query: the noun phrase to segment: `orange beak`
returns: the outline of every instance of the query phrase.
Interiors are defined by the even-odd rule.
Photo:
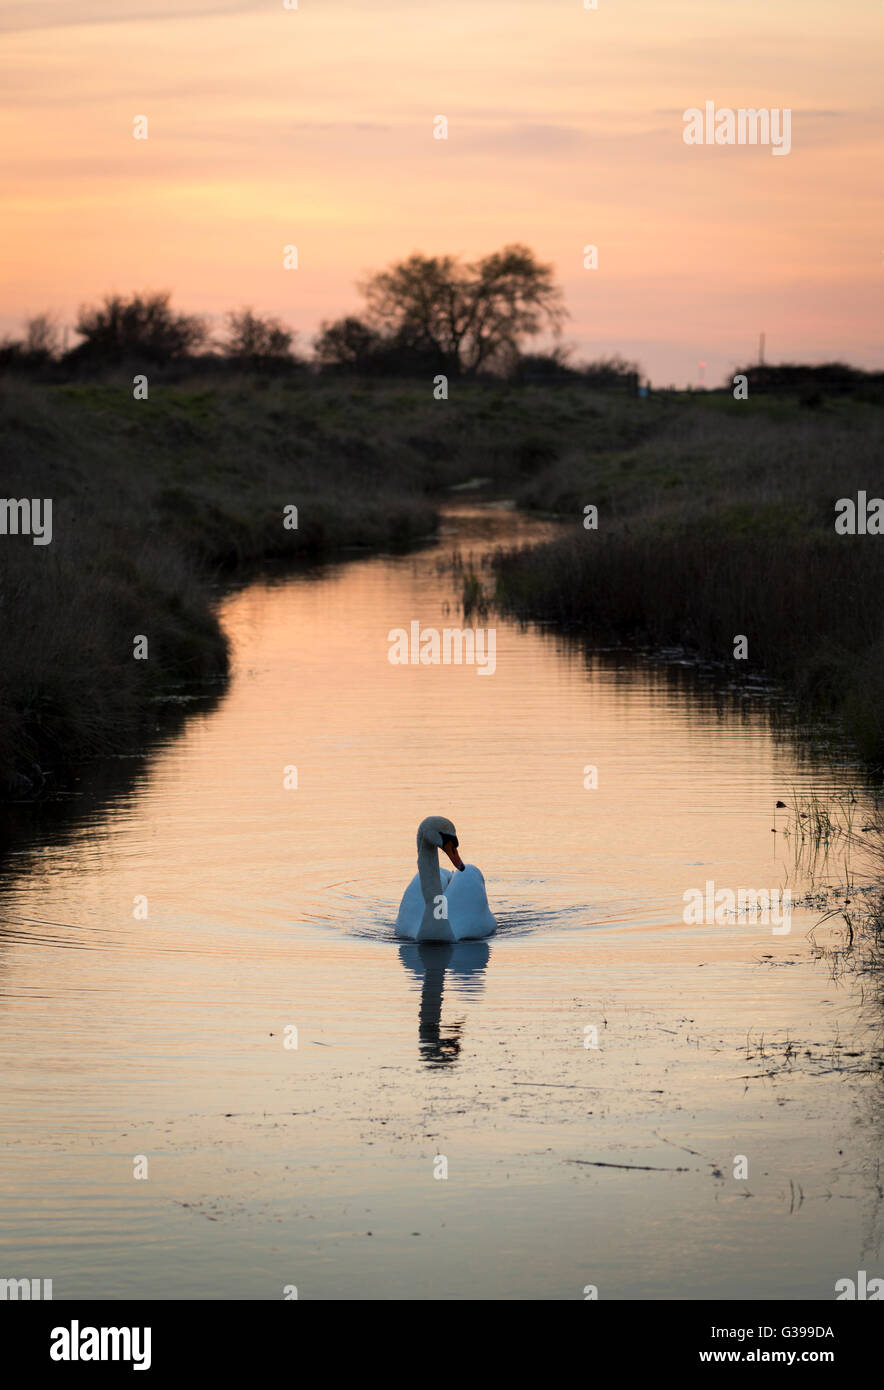
[[[444,852],[457,870],[463,871],[465,867],[460,857],[457,848],[451,839],[443,841],[442,848]]]

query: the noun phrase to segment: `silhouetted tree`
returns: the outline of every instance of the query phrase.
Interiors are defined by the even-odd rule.
[[[360,287],[367,299],[369,325],[387,338],[394,337],[405,350],[420,352],[450,372],[471,372],[514,362],[522,340],[548,327],[557,333],[566,314],[560,291],[553,281],[552,267],[539,262],[529,248],[515,244],[467,265],[452,256],[432,257],[416,254],[370,277]]]
[[[259,369],[275,365],[282,366],[293,362],[291,348],[295,335],[276,318],[260,318],[249,307],[238,311],[231,311],[226,315],[228,335],[223,345],[225,356],[239,360],[251,367]]]
[[[638,364],[615,354],[607,358],[601,358],[582,365],[580,369],[582,378],[591,385],[602,387],[619,386],[637,390],[640,368]]]
[[[48,360],[57,356],[60,345],[59,325],[53,315],[44,312],[27,319],[25,327],[24,351],[32,356]]]
[[[315,356],[320,365],[327,368],[338,368],[360,371],[371,370],[373,357],[378,353],[383,340],[380,335],[356,316],[348,316],[331,322],[323,321],[320,325],[320,331],[314,341]]]
[[[59,351],[59,331],[57,323],[50,313],[42,313],[26,320],[24,339],[5,338],[0,345],[0,367],[10,367],[23,370],[38,370],[54,363]]]
[[[81,306],[76,324],[77,332],[85,339],[68,356],[75,360],[111,362],[129,359],[160,364],[187,356],[204,343],[207,336],[206,324],[201,317],[176,313],[171,309],[169,292],[147,292],[133,295],[128,300],[119,295],[107,295],[100,307]]]
[[[573,347],[569,345],[557,344],[547,353],[520,353],[513,365],[510,375],[513,380],[522,382],[575,381],[579,380],[580,373],[572,364]]]

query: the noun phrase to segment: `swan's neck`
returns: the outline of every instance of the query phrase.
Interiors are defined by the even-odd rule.
[[[438,854],[438,850],[422,841],[418,853],[418,870],[423,898],[426,903],[432,906],[437,898],[442,892],[442,888]]]
[[[436,913],[443,890],[437,848],[422,842],[419,847],[418,856],[418,868],[420,883],[425,905],[421,923],[416,940],[453,941],[455,937],[446,917],[438,918]]]

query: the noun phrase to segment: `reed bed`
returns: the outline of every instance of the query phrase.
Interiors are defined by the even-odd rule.
[[[797,402],[738,402],[714,399],[668,419],[654,436],[620,452],[577,452],[540,471],[520,492],[521,503],[571,517],[574,524],[561,539],[530,550],[513,549],[496,558],[496,599],[503,609],[583,636],[588,642],[616,640],[683,649],[730,667],[735,675],[771,676],[789,690],[803,715],[834,714],[862,756],[875,763],[884,760],[884,536],[835,534],[835,501],[865,490],[869,496],[884,496],[884,412],[874,405],[844,400],[812,413]],[[598,530],[582,525],[585,505],[598,506]],[[748,659],[734,659],[736,637],[747,638]]]

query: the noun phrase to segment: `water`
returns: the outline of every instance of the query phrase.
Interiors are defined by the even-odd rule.
[[[694,886],[801,887],[788,841],[772,833],[774,801],[804,787],[836,784],[772,738],[763,713],[724,707],[711,691],[688,696],[634,661],[592,662],[554,636],[495,619],[497,671],[482,677],[474,666],[391,666],[390,628],[459,626],[458,584],[442,563],[455,547],[475,553],[550,529],[501,509],[452,507],[440,545],[407,556],[355,559],[314,574],[252,584],[223,602],[236,660],[229,692],[212,711],[194,717],[143,765],[129,793],[82,819],[66,839],[18,851],[0,901],[0,1052],[2,1059],[0,1277],[53,1278],[54,1297],[278,1298],[293,1284],[302,1298],[581,1298],[590,1284],[605,1298],[832,1298],[834,1279],[878,1270],[881,1087],[847,1052],[867,1046],[871,1026],[850,983],[834,984],[805,937],[814,915],[796,910],[788,936],[757,925],[684,926],[683,893]],[[482,866],[501,929],[489,942],[430,948],[396,942],[391,929],[400,895],[415,868],[415,826],[428,813],[454,819],[464,859]],[[747,1158],[749,1178],[733,1177],[737,1156]]]

